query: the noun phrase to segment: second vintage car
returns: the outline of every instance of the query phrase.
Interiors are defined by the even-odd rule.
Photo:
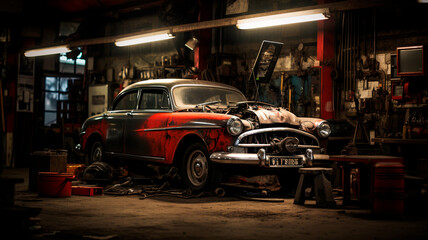
[[[89,162],[102,161],[106,156],[115,159],[134,159],[154,163],[177,166],[182,178],[190,189],[199,190],[210,185],[216,174],[213,168],[217,164],[252,165],[262,168],[288,169],[306,166],[319,159],[327,159],[322,147],[331,132],[328,122],[314,118],[300,118],[283,108],[260,102],[248,101],[239,90],[226,84],[190,79],[162,79],[142,81],[128,86],[115,99],[109,111],[88,118],[82,126],[80,148],[89,155]]]

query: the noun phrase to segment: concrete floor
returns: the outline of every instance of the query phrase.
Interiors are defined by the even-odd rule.
[[[108,195],[87,197],[74,195],[66,198],[51,198],[39,197],[34,193],[28,191],[28,180],[16,187],[15,206],[42,208],[39,216],[41,229],[34,235],[34,239],[111,239],[163,239],[349,239],[424,239],[428,239],[428,216],[424,214],[406,215],[401,217],[387,218],[372,215],[368,209],[360,209],[354,206],[345,208],[340,205],[333,209],[314,208],[315,201],[308,201],[306,206],[293,205],[293,198],[285,198],[283,202],[277,203],[249,201],[233,197],[216,197],[212,196],[188,199],[183,199],[171,196],[161,196],[140,200],[140,196],[116,196]],[[24,177],[28,170],[24,169],[3,169],[3,176]]]

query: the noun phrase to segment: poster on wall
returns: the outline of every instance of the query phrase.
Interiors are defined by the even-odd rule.
[[[20,75],[18,76],[17,87],[17,111],[20,112],[33,112],[34,92],[34,76]]]
[[[19,64],[17,84],[17,104],[16,104],[18,112],[33,112],[34,94],[34,58],[28,58],[20,54],[19,59]]]

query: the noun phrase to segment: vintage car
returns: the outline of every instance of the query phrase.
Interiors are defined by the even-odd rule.
[[[81,130],[80,149],[88,154],[89,162],[102,161],[104,157],[113,157],[113,159],[130,159],[169,165],[173,164],[178,167],[180,175],[187,186],[192,189],[199,190],[210,185],[211,179],[215,178],[213,168],[219,164],[252,165],[263,169],[297,168],[309,165],[317,159],[327,159],[322,147],[331,132],[328,122],[321,119],[309,118],[300,118],[283,108],[260,102],[248,101],[239,90],[229,85],[213,82],[188,79],[161,79],[137,82],[123,89],[114,100],[110,109],[104,113],[90,117],[84,123]]]

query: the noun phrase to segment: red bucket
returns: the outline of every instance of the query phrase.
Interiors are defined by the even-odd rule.
[[[74,175],[71,173],[46,172],[45,172],[38,172],[38,192],[39,196],[54,197],[71,197],[71,181],[74,180]]]

